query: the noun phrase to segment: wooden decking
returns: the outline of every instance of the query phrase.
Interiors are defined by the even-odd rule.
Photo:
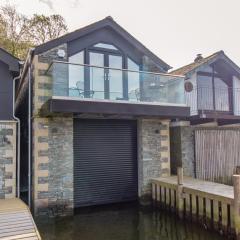
[[[227,235],[233,233],[240,237],[240,203],[234,195],[236,191],[236,186],[234,187],[222,184],[186,177],[182,177],[182,173],[177,176],[164,177],[152,179],[152,198],[157,207],[162,207],[168,210],[173,211],[178,213],[179,217],[183,217],[190,218],[195,221],[195,220],[201,223],[205,226],[212,227],[223,232]],[[239,183],[240,181],[240,175],[239,177]],[[182,172],[182,170],[178,172]]]
[[[186,190],[187,189],[197,192],[196,191],[200,193],[201,192],[204,194],[212,195],[218,198],[226,198],[226,200],[230,201],[228,202],[233,201],[234,197],[233,187],[231,186],[217,183],[208,181],[204,181],[202,180],[189,177],[184,177],[183,180],[183,186]],[[160,182],[168,184],[177,186],[177,176],[169,176],[171,177],[159,178],[155,178],[151,181],[153,182]]]
[[[15,240],[19,239],[24,240],[41,240],[41,238],[38,232],[38,231],[28,207],[19,199],[1,199],[0,202],[0,239],[3,240]]]

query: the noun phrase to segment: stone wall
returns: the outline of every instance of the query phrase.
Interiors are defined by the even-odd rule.
[[[168,176],[170,173],[170,165],[169,126],[169,120],[147,119],[142,119],[138,121],[138,153],[139,181],[139,195],[142,200],[148,199],[151,194],[151,178],[164,176]]]
[[[73,210],[73,119],[65,117],[58,118],[57,116],[53,118],[35,118],[34,121],[34,176],[34,203],[35,215],[71,215]]]
[[[194,131],[195,127],[193,126],[174,126],[170,127],[170,132],[171,160],[171,173],[173,174],[177,174],[177,167],[183,167],[183,172],[185,176],[195,177],[195,160]]]
[[[71,114],[64,117],[53,116],[51,117],[45,117],[42,115],[43,111],[43,107],[46,102],[53,94],[52,76],[46,74],[49,64],[54,60],[66,61],[67,55],[63,58],[59,59],[56,52],[60,49],[66,51],[66,43],[43,54],[34,56],[33,65],[33,125],[32,129],[33,135],[33,182],[33,197],[34,215],[71,215],[73,210],[73,139],[73,120]]]
[[[16,196],[16,122],[12,121],[7,122],[3,121],[0,121],[0,199],[13,198]]]

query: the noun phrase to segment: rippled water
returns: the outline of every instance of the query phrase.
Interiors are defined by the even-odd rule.
[[[219,240],[226,239],[215,233],[204,229],[195,224],[178,220],[178,219],[171,215],[164,212],[156,211],[150,208],[147,209],[139,207],[137,203],[133,203],[127,204],[82,209],[73,217],[53,219],[45,218],[40,218],[36,219],[36,222],[43,240],[51,240],[55,239],[62,240],[74,240],[78,239],[83,240]]]

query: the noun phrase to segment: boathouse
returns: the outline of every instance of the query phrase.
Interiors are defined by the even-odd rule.
[[[185,121],[174,122],[171,126],[171,161],[172,173],[176,173],[177,167],[183,166],[185,176],[189,176],[222,183],[232,184],[232,176],[235,172],[235,168],[240,165],[239,155],[240,135],[240,69],[222,50],[207,57],[198,54],[194,61],[189,64],[171,72],[173,74],[180,74],[185,76],[185,93],[186,103],[190,108],[190,117]]]
[[[151,178],[170,175],[169,123],[173,119],[185,119],[189,114],[189,107],[186,106],[184,96],[184,77],[166,73],[171,67],[145,47],[111,18],[107,18],[39,46],[29,52],[17,90],[16,108],[23,125],[23,139],[22,164],[32,177],[28,184],[29,194],[29,202],[33,204],[35,215],[46,214],[51,210],[61,208],[63,214],[71,214],[74,208],[79,207],[135,200],[140,199],[144,201],[151,198]],[[31,119],[31,128],[27,123],[27,119]]]

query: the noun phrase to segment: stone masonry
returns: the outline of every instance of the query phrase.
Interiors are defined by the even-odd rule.
[[[142,119],[138,121],[138,160],[139,172],[138,170],[139,178],[139,195],[142,200],[148,199],[151,194],[151,186],[150,182],[151,178],[164,176],[168,176],[170,173],[170,167],[169,144],[169,120],[147,119]]]
[[[186,176],[195,177],[195,159],[194,132],[195,126],[183,125],[181,126],[171,126],[170,128],[171,150],[171,170],[172,174],[177,174],[177,167],[183,167],[183,172],[185,177]]]
[[[14,198],[16,195],[16,122],[12,121],[0,121],[0,199]]]

